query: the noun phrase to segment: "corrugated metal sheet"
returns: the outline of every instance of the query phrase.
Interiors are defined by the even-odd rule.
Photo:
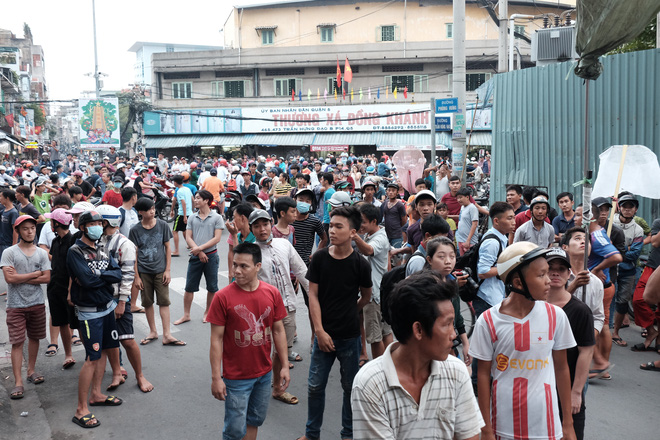
[[[245,144],[252,145],[262,145],[267,146],[271,145],[280,146],[300,146],[312,144],[316,133],[291,133],[283,134],[279,133],[277,134],[260,134],[246,135]]]
[[[581,197],[581,187],[574,188],[573,183],[582,179],[584,140],[585,102],[585,83],[573,73],[574,63],[567,62],[559,64],[521,70],[495,76],[495,94],[493,116],[493,143],[492,147],[493,169],[491,188],[491,201],[505,200],[505,185],[512,183],[547,186],[552,199],[562,191],[573,191],[579,204]],[[636,144],[645,145],[660,156],[660,50],[653,50],[610,56],[603,59],[604,71],[600,78],[589,85],[589,161],[595,177],[598,170],[598,155],[613,145]],[[653,219],[651,200],[642,199],[639,214],[649,221]],[[657,201],[652,208],[657,216]]]
[[[356,132],[352,133],[317,133],[312,145],[374,145],[371,132]]]
[[[412,145],[425,148],[430,148],[431,139],[430,138],[430,131],[407,131],[402,132],[373,132],[373,143],[380,147],[392,147],[401,148]],[[451,135],[446,132],[436,132],[436,148],[439,150],[451,149]]]
[[[146,148],[153,149],[164,149],[186,147],[192,146],[196,145],[199,138],[199,136],[150,136],[146,138]]]
[[[245,145],[245,135],[233,135],[229,134],[227,135],[205,135],[199,136],[199,140],[198,140],[196,145],[205,146],[213,146],[236,145]]]

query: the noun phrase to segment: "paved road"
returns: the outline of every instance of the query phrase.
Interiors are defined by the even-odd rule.
[[[174,439],[220,438],[225,404],[214,399],[210,394],[209,326],[201,323],[205,293],[196,296],[192,311],[192,322],[173,328],[174,336],[188,342],[187,347],[164,347],[157,341],[141,348],[145,376],[155,385],[155,390],[147,394],[140,393],[133,376],[114,393],[125,401],[117,408],[95,408],[94,413],[103,424],[94,430],[84,430],[70,422],[75,410],[78,372],[84,359],[84,350],[79,346],[73,351],[78,364],[70,370],[61,370],[64,355],[61,349],[57,356],[49,358],[42,356],[48,342],[42,341],[36,369],[46,377],[45,383],[38,385],[27,384],[25,398],[12,402],[7,395],[13,386],[5,321],[4,301],[0,299],[0,412],[0,439],[67,439]],[[614,346],[611,359],[616,366],[612,373],[613,381],[597,381],[590,385],[587,398],[587,440],[624,439],[658,439],[655,420],[660,411],[660,373],[641,371],[637,366],[644,361],[658,359],[655,353],[636,353]],[[307,410],[306,382],[309,363],[309,345],[310,329],[304,304],[300,298],[298,318],[298,341],[294,347],[304,358],[292,371],[291,392],[302,400],[294,407],[272,400],[267,419],[258,436],[263,439],[295,439],[304,432]],[[338,367],[334,368],[330,378],[326,398],[325,422],[322,431],[322,438],[339,438],[341,399]],[[181,315],[187,258],[174,258],[170,292],[173,321]],[[136,338],[144,337],[148,330],[144,315],[138,313],[135,317]],[[622,336],[629,341],[641,342],[637,328],[624,329]],[[226,259],[221,259],[221,285],[226,285]],[[104,385],[110,384],[110,372],[107,368]],[[219,253],[226,255],[226,244],[224,240]],[[0,291],[4,290],[4,282],[0,281]],[[27,418],[19,415],[24,411],[28,412]],[[130,377],[132,369],[126,365]]]

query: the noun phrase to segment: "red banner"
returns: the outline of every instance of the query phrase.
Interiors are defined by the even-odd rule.
[[[310,151],[317,152],[332,152],[336,151],[347,152],[349,146],[347,145],[310,145]]]

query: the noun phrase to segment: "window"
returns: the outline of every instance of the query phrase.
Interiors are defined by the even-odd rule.
[[[266,30],[268,29],[263,29],[265,30],[261,30],[262,40],[262,45],[272,45],[274,41],[274,30],[272,29]]]
[[[407,87],[409,93],[418,92],[428,92],[428,75],[393,75],[385,77],[385,87],[389,88],[389,90],[393,92],[395,88],[401,93]]]
[[[453,38],[453,23],[446,23],[446,38],[451,39]]]
[[[249,80],[236,80],[232,81],[214,81],[211,83],[212,87],[212,93],[214,97],[239,98],[252,96],[252,82]]]
[[[387,73],[403,72],[407,72],[424,71],[424,65],[420,63],[407,63],[405,64],[383,65],[382,68],[382,72]]]
[[[166,45],[166,52],[174,52],[174,46],[172,45]]]
[[[514,32],[523,35],[525,35],[526,29],[527,28],[523,25],[514,25]],[[518,39],[520,38],[516,36],[515,38]]]
[[[327,74],[335,75],[336,73],[336,65],[332,65],[334,66],[323,66],[318,68],[318,73],[321,75],[329,75]],[[351,69],[354,74],[359,72],[359,65],[351,65]],[[340,68],[343,74],[344,70],[344,66],[340,64]]]
[[[172,99],[188,99],[192,98],[192,82],[173,82],[172,85]]]
[[[466,91],[474,91],[485,82],[491,78],[492,74],[490,73],[466,73]],[[453,84],[452,85],[453,78],[453,74],[448,75],[449,84],[449,88],[451,91]]]
[[[333,42],[334,36],[334,27],[321,27],[320,29],[321,41],[323,43]]]
[[[337,82],[336,77],[328,77],[327,80],[327,86],[328,94],[330,95],[334,95],[335,89],[336,89],[338,95],[342,95],[342,87],[346,87],[347,93],[349,90],[348,82],[347,84],[342,78],[342,84],[338,85]]]
[[[399,26],[393,25],[386,25],[384,26],[380,26],[376,28],[376,42],[387,41],[400,41],[400,30]]]
[[[200,77],[200,72],[176,72],[172,73],[165,73],[164,75],[164,79],[168,79],[172,80],[177,79],[199,79]]]
[[[297,95],[302,89],[302,79],[292,78],[285,78],[281,79],[274,79],[274,86],[275,96],[290,96],[294,90]]]

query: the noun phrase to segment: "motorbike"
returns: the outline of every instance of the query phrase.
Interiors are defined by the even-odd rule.
[[[172,184],[166,181],[163,181],[164,185],[157,181],[154,186],[156,186],[155,193],[155,198],[154,200],[155,204],[156,216],[161,219],[169,223],[174,221],[174,218],[170,215],[172,207],[172,201],[173,193]]]

